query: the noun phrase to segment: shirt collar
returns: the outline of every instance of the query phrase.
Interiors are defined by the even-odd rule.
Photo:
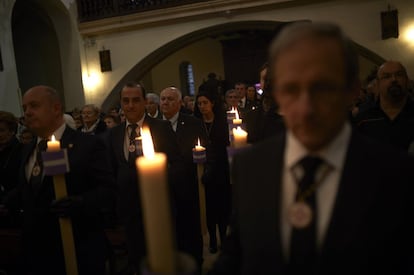
[[[147,115],[153,118],[157,118],[159,113],[158,109],[157,109],[154,115],[152,115],[149,113],[147,113]]]
[[[144,116],[136,123],[134,124],[138,124],[139,127],[142,128],[144,119],[145,119],[145,113]],[[132,123],[127,120],[126,121],[126,129],[128,129],[128,126],[132,124],[134,123]]]
[[[66,124],[64,123],[51,134],[54,135],[56,140],[61,140],[61,139],[66,128]],[[37,138],[37,144],[43,139],[39,137],[38,137]],[[51,138],[50,136],[49,139]]]
[[[320,150],[311,154],[313,155],[321,157],[328,165],[335,169],[342,168],[345,160],[346,151],[350,140],[351,134],[351,127],[347,121],[334,139],[326,146]],[[293,134],[291,131],[287,131],[286,148],[285,157],[285,161],[287,168],[291,169],[304,157],[310,153],[307,150],[299,141]]]
[[[82,132],[89,133],[94,131],[100,121],[99,117],[93,124],[89,127],[86,125],[83,126],[82,131]]]
[[[163,114],[163,119],[166,120],[167,120],[171,122],[171,124],[173,124],[177,123],[178,118],[179,114],[179,112],[176,113],[176,114],[169,119],[167,119]]]
[[[244,97],[240,99],[240,102],[242,103],[243,107],[246,101],[246,97]]]

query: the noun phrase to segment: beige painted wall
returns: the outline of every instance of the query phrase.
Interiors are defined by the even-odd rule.
[[[136,64],[155,50],[171,41],[189,33],[205,28],[225,23],[253,20],[288,21],[297,20],[319,20],[336,22],[345,30],[354,41],[387,59],[401,60],[406,66],[411,77],[414,75],[414,41],[408,42],[404,37],[406,29],[410,26],[414,27],[414,6],[411,0],[392,0],[388,1],[380,0],[341,0],[298,7],[273,9],[247,14],[232,13],[228,15],[219,16],[197,20],[187,23],[180,23],[154,27],[93,37],[95,44],[84,48],[84,38],[78,41],[80,58],[74,51],[67,60],[67,64],[71,68],[65,69],[64,84],[75,82],[69,86],[81,87],[76,75],[79,70],[77,62],[69,62],[73,60],[81,59],[83,83],[87,74],[94,75],[98,82],[96,87],[91,88],[84,86],[86,103],[94,103],[100,105],[123,76]],[[5,71],[0,73],[0,109],[9,109],[18,110],[16,91],[16,82],[17,76],[13,66],[13,49],[10,40],[11,33],[10,28],[11,6],[3,3],[14,2],[13,0],[0,1],[1,26],[0,43],[3,55],[3,61],[7,67]],[[397,8],[399,13],[399,19],[400,39],[381,40],[380,15],[381,11],[387,10],[388,4],[393,8]],[[174,82],[178,83],[178,78],[172,78],[172,74],[167,74],[163,68],[160,74],[161,67],[154,69],[152,75],[154,90]],[[111,50],[113,72],[100,73],[98,51],[103,48]],[[202,78],[211,70],[207,68],[195,67],[197,86]],[[77,17],[73,2],[71,2],[68,10],[71,17],[71,22],[75,22]],[[71,104],[83,104],[81,97],[77,96],[70,100]],[[203,53],[204,60],[211,60],[215,56],[209,51]],[[72,30],[71,38],[75,38],[79,36],[76,30]],[[58,32],[67,32],[67,29],[59,29]],[[72,45],[77,44],[74,40]],[[167,58],[164,62],[169,62]],[[64,91],[70,93],[74,91]]]
[[[156,49],[172,40],[197,30],[224,23],[251,20],[264,20],[283,21],[302,20],[307,19],[319,21],[332,21],[340,24],[355,42],[373,51],[386,59],[402,60],[407,67],[410,76],[414,75],[414,42],[408,43],[403,37],[404,32],[407,27],[414,23],[412,16],[414,12],[414,6],[408,0],[397,0],[386,2],[381,0],[349,1],[344,0],[304,6],[300,7],[271,10],[256,13],[218,17],[173,25],[163,26],[128,32],[97,37],[98,49],[102,46],[111,50],[114,70],[110,73],[101,74],[103,85],[94,91],[97,105],[101,103],[105,97],[121,78],[137,63]],[[380,12],[387,9],[387,3],[393,8],[397,8],[399,12],[400,31],[401,35],[399,39],[381,40]],[[163,86],[173,83],[179,83],[178,71],[166,73],[166,69],[155,68],[152,73],[154,89],[158,90]],[[195,68],[197,82],[206,75],[199,68]],[[213,54],[209,51],[202,54],[205,59],[215,58]],[[165,60],[177,67],[178,57],[173,56],[171,59],[177,58],[177,61]],[[96,65],[96,61],[91,57],[89,62]],[[94,53],[89,55],[97,57],[96,48]]]

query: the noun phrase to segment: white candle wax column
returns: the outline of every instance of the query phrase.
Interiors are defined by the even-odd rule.
[[[203,237],[207,232],[206,211],[205,192],[204,185],[203,185],[201,180],[204,170],[204,164],[206,161],[206,148],[200,145],[200,139],[198,139],[198,142],[193,149],[193,161],[198,164],[197,165],[198,187],[199,191],[199,195],[200,217],[200,223]]]
[[[234,142],[233,144],[235,148],[239,148],[243,147],[247,145],[247,132],[242,129],[242,128],[238,126],[238,127],[233,129]]]
[[[143,210],[144,225],[147,247],[148,267],[150,272],[158,274],[174,274],[176,271],[176,261],[174,249],[174,243],[169,196],[167,181],[167,159],[165,154],[161,153],[155,153],[150,132],[148,128],[143,128],[141,133],[143,149],[143,156],[138,158],[136,161],[138,172],[142,206]]]
[[[233,107],[232,106],[231,110],[227,111],[227,118],[228,124],[232,124],[233,123],[233,119],[237,118],[236,117],[236,114],[237,110]]]
[[[235,119],[233,119],[233,123],[234,127],[241,126],[242,122],[242,119],[240,119],[239,115],[237,110],[235,110]]]

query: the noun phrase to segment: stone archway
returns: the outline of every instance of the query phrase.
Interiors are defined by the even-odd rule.
[[[113,89],[105,100],[102,105],[102,109],[106,110],[113,106],[115,106],[119,99],[119,92],[125,82],[134,79],[139,80],[156,65],[164,59],[178,50],[186,46],[204,38],[214,36],[219,36],[226,33],[238,31],[261,30],[266,30],[270,32],[277,31],[281,24],[285,24],[280,22],[266,21],[245,21],[241,22],[233,22],[210,27],[193,32],[176,39],[159,48],[144,58],[133,67],[118,83]]]
[[[78,41],[76,34],[77,27],[76,22],[71,16],[69,10],[75,5],[73,2],[67,3],[66,7],[62,1],[26,0],[16,0],[12,13],[11,22],[17,74],[20,87],[23,92],[32,86],[42,84],[51,86],[57,90],[63,101],[65,107],[69,110],[80,104],[84,104],[84,98],[81,75],[80,55]]]
[[[112,107],[118,105],[119,99],[119,92],[125,82],[132,80],[141,80],[143,76],[164,59],[170,55],[192,43],[207,37],[218,36],[231,32],[267,31],[275,36],[283,26],[290,22],[260,21],[242,21],[240,22],[235,22],[222,24],[210,27],[193,32],[176,39],[159,48],[144,58],[139,62],[118,82],[102,104],[103,111],[107,110]],[[380,64],[384,59],[360,45],[355,43],[355,45],[361,55],[376,64]]]
[[[13,9],[12,18],[12,24],[13,40],[16,64],[20,88],[23,92],[33,86],[41,84],[47,85],[56,88],[63,98],[63,82],[61,61],[59,43],[53,23],[45,10],[35,1],[17,0]]]

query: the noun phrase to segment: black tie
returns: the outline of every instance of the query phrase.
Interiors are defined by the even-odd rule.
[[[316,261],[316,218],[317,220],[316,211],[316,200],[314,187],[315,181],[315,175],[319,165],[323,162],[321,158],[308,156],[299,162],[305,172],[302,178],[298,183],[298,189],[295,200],[301,200],[308,204],[312,211],[313,215],[309,225],[303,228],[298,228],[292,227],[292,233],[290,247],[290,259],[289,264],[290,274],[301,274],[306,272],[306,274],[314,274],[314,270]],[[305,194],[309,194],[307,195],[303,196]]]
[[[30,183],[34,191],[40,190],[39,189],[41,185],[43,172],[43,162],[41,153],[45,151],[46,151],[47,145],[47,139],[43,139],[37,144],[36,149],[36,160],[33,168],[32,171],[29,184]]]
[[[135,161],[137,155],[136,150],[137,149],[136,146],[135,139],[137,136],[136,130],[138,126],[137,124],[131,124],[127,127],[129,127],[131,131],[130,133],[129,140],[129,145],[128,149],[129,151],[128,162],[133,165]]]

